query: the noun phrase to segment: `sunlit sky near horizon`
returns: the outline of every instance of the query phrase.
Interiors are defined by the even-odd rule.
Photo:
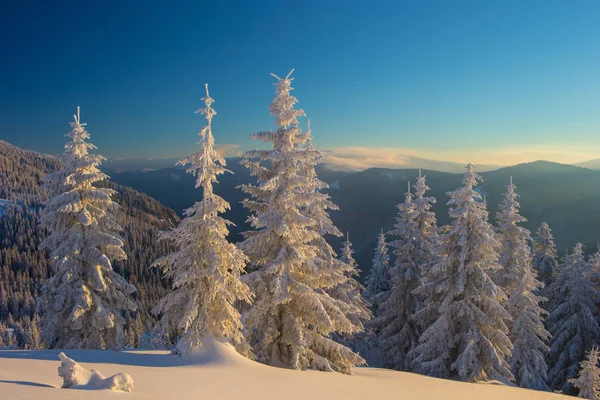
[[[75,2],[5,2],[0,18],[0,80],[0,139],[24,148],[55,154],[61,151],[76,105],[80,105],[94,144],[105,157],[178,157],[190,153],[204,120],[193,112],[201,106],[204,82],[209,83],[217,114],[213,124],[216,141],[234,153],[259,146],[248,138],[251,132],[275,128],[267,107],[273,97],[272,72],[282,76],[295,67],[294,93],[311,120],[316,147],[335,153],[351,148],[390,158],[404,155],[452,161],[492,164],[510,164],[541,159],[571,163],[600,157],[600,0],[411,1],[306,1],[144,2],[139,1]]]

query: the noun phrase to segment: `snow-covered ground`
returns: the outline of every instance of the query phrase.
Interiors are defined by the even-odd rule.
[[[184,357],[174,356],[162,351],[136,351],[126,352],[79,350],[66,350],[66,354],[87,369],[94,369],[107,376],[123,372],[129,374],[135,382],[134,393],[61,389],[62,381],[57,372],[60,363],[57,350],[33,351],[0,351],[0,400],[114,399],[155,399],[262,400],[271,399],[310,400],[314,399],[407,400],[415,399],[424,400],[448,399],[517,400],[565,399],[569,397],[493,384],[471,384],[431,378],[420,375],[373,368],[356,368],[353,376],[315,371],[297,371],[266,366],[243,358],[227,345],[217,343],[202,353]]]

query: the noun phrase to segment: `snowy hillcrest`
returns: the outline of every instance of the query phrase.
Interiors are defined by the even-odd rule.
[[[124,372],[131,376],[135,383],[134,392],[125,394],[120,392],[59,389],[62,383],[57,374],[59,350],[27,351],[0,351],[0,399],[25,400],[36,398],[48,400],[91,399],[113,399],[150,400],[191,399],[195,398],[232,400],[236,399],[253,400],[278,399],[301,400],[310,399],[321,400],[350,399],[363,400],[445,400],[449,399],[472,400],[521,400],[556,400],[570,398],[566,396],[505,386],[497,382],[471,384],[384,369],[356,368],[352,376],[316,371],[299,372],[287,369],[271,367],[249,360],[237,354],[231,346],[219,343],[202,353],[184,357],[172,356],[164,351],[133,351],[121,352],[94,350],[66,350],[66,354],[87,369],[95,369],[107,376]]]

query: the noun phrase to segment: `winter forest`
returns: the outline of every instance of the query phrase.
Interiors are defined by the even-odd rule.
[[[181,220],[144,200],[147,215],[164,222],[132,229],[122,217],[124,205],[116,199],[125,195],[99,168],[104,159],[94,147],[78,107],[55,169],[43,174],[43,207],[30,218],[43,233],[38,248],[29,252],[48,264],[47,277],[30,274],[13,301],[9,284],[19,278],[4,270],[0,287],[0,347],[7,349],[170,349],[173,357],[190,355],[215,342],[231,344],[241,356],[269,366],[352,374],[355,367],[371,366],[467,382],[496,381],[523,388],[600,399],[600,367],[598,363],[600,340],[600,250],[589,257],[581,243],[564,255],[558,255],[550,225],[544,223],[533,233],[522,226],[528,217],[520,214],[518,181],[508,180],[499,213],[489,216],[487,200],[478,190],[482,179],[472,164],[466,165],[461,186],[439,199],[430,196],[426,173],[407,185],[404,198],[399,198],[393,230],[380,232],[367,275],[363,277],[353,255],[352,232],[340,232],[329,215],[337,209],[315,169],[323,154],[313,146],[313,127],[293,94],[292,72],[282,78],[275,75],[275,93],[269,109],[278,129],[251,134],[260,149],[245,152],[242,163],[256,182],[239,186],[251,229],[243,233],[243,240],[234,244],[229,238],[232,222],[223,217],[231,203],[213,190],[221,175],[230,174],[224,157],[216,150],[220,135],[212,130],[212,119],[219,118],[207,84],[199,113],[206,120],[200,130],[197,152],[178,161],[194,178],[203,199],[189,206]],[[437,202],[448,202],[450,225],[439,226],[431,207]],[[331,247],[330,237],[344,237],[341,249]],[[130,247],[140,265],[127,264]],[[74,361],[63,355],[63,366],[73,369]],[[139,237],[150,230],[161,231],[150,239]],[[33,293],[24,288],[35,284],[42,282]],[[19,256],[3,253],[5,261]]]

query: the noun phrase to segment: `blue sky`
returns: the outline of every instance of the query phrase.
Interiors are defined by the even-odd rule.
[[[251,132],[274,128],[267,107],[273,95],[271,71],[282,76],[295,67],[295,93],[312,122],[316,146],[325,150],[352,147],[376,151],[385,147],[388,151],[448,160],[500,163],[542,158],[570,162],[600,157],[600,2],[595,0],[459,1],[318,1],[141,2],[136,1],[76,2],[7,2],[0,18],[1,59],[0,66],[0,138],[26,148],[55,154],[61,151],[68,125],[77,104],[101,154],[110,157],[177,157],[190,153],[204,120],[193,112],[200,106],[204,83],[208,81],[218,114],[213,122],[216,142],[248,149],[258,145],[247,139]]]

